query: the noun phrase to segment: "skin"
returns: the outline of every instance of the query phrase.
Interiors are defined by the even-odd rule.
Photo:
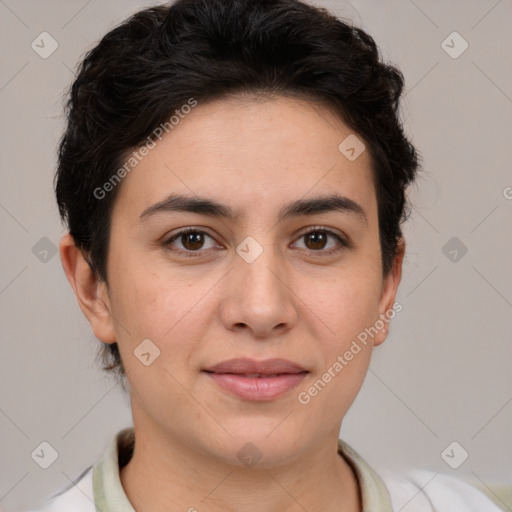
[[[108,284],[97,280],[69,235],[63,237],[60,248],[62,265],[97,338],[105,343],[118,342],[129,382],[136,441],[134,456],[120,474],[125,493],[137,511],[189,510],[304,511],[361,511],[357,481],[348,463],[336,452],[341,422],[359,390],[369,365],[372,349],[386,340],[387,324],[306,406],[298,402],[298,394],[311,387],[361,333],[392,307],[400,280],[405,244],[401,241],[391,272],[383,278],[378,229],[377,204],[368,150],[351,162],[337,148],[352,131],[324,105],[285,97],[262,101],[247,97],[234,97],[198,105],[124,178],[113,210],[108,262]],[[298,363],[310,372],[298,387],[268,402],[250,402],[225,393],[200,370],[235,356],[260,360],[278,356]],[[172,193],[206,196],[243,213],[238,220],[181,212],[164,212],[137,221],[143,211]],[[367,222],[351,212],[332,211],[278,221],[278,210],[290,201],[336,193],[361,205]],[[254,262],[248,263],[236,253],[237,246],[250,235],[264,250]],[[132,352],[147,338],[160,348],[160,356],[146,367]],[[203,246],[178,239],[166,246],[165,242],[179,230],[191,226],[205,231]],[[332,235],[322,245],[303,232],[319,226],[349,239],[351,246],[343,248]],[[249,441],[261,452],[261,459],[252,467],[244,466],[236,454]],[[186,251],[202,251],[198,257],[185,257],[170,249]],[[326,254],[338,246],[343,250]]]

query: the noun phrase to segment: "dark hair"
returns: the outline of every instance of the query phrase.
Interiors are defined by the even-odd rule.
[[[377,199],[383,276],[390,271],[401,233],[401,224],[408,215],[405,188],[414,178],[418,168],[418,154],[404,134],[398,108],[404,82],[400,70],[381,61],[374,39],[362,30],[337,18],[328,11],[297,0],[179,0],[173,3],[141,10],[105,35],[81,62],[66,105],[67,127],[60,142],[55,186],[59,212],[76,244],[86,255],[98,278],[107,282],[107,261],[112,207],[120,187],[116,185],[100,199],[97,192],[122,166],[129,153],[141,146],[157,127],[167,122],[173,113],[192,99],[200,103],[240,93],[249,93],[266,98],[293,96],[326,104],[364,141],[371,156]],[[124,375],[124,369],[116,343],[102,345],[103,368]]]

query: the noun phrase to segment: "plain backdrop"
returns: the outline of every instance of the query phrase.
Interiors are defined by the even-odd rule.
[[[375,466],[417,467],[455,475],[483,486],[503,485],[512,482],[512,356],[511,352],[512,274],[511,214],[512,210],[512,51],[511,36],[512,4],[509,0],[493,1],[360,0],[351,2],[317,2],[367,30],[374,37],[385,59],[399,66],[407,81],[402,113],[406,130],[422,155],[424,172],[409,194],[415,206],[405,227],[408,246],[399,298],[404,310],[393,320],[387,341],[376,350],[363,388],[342,426],[341,436]],[[0,81],[2,185],[0,195],[2,258],[0,269],[1,330],[0,459],[0,509],[8,511],[31,506],[69,483],[100,458],[115,431],[131,424],[130,404],[120,388],[94,365],[98,344],[78,306],[55,251],[64,232],[57,213],[52,184],[56,161],[56,147],[63,128],[63,95],[72,81],[77,61],[108,31],[138,9],[154,3],[133,0],[1,1],[0,6],[2,73]],[[47,469],[42,469],[31,456],[43,441],[55,448],[59,458]],[[459,468],[453,470],[440,456],[453,441],[470,456]],[[52,40],[39,34],[47,31],[59,47],[44,59],[31,45],[45,37],[47,52]]]

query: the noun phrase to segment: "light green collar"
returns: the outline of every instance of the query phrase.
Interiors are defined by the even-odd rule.
[[[119,446],[120,440],[125,438],[126,434],[133,433],[133,426],[122,430],[117,433],[111,441],[104,456],[93,468],[93,487],[94,501],[97,512],[135,512],[125,493],[120,480],[119,469],[119,448],[123,449],[123,446]]]
[[[361,492],[362,506],[363,512],[393,512],[389,494],[381,478],[375,472],[352,447],[340,439],[338,439],[338,451],[352,468],[356,474]]]
[[[133,427],[129,427],[118,432],[111,441],[103,458],[93,467],[93,483],[94,501],[97,512],[135,512],[125,493],[120,480],[119,469],[119,449],[125,457],[129,457],[130,444],[128,440],[133,440]],[[339,438],[338,443],[338,451],[354,470],[358,480],[362,495],[363,512],[393,512],[388,492],[381,479],[353,448]]]

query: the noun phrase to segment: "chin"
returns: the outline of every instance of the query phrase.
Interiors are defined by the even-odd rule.
[[[242,467],[261,469],[274,467],[292,462],[297,457],[296,448],[301,440],[301,436],[298,432],[283,428],[279,431],[281,427],[277,427],[282,419],[273,422],[273,428],[268,428],[268,419],[260,424],[252,421],[250,426],[246,421],[245,425],[239,425],[239,429],[226,425],[226,429],[232,436],[224,436],[208,447],[210,454],[222,460],[227,464]]]

